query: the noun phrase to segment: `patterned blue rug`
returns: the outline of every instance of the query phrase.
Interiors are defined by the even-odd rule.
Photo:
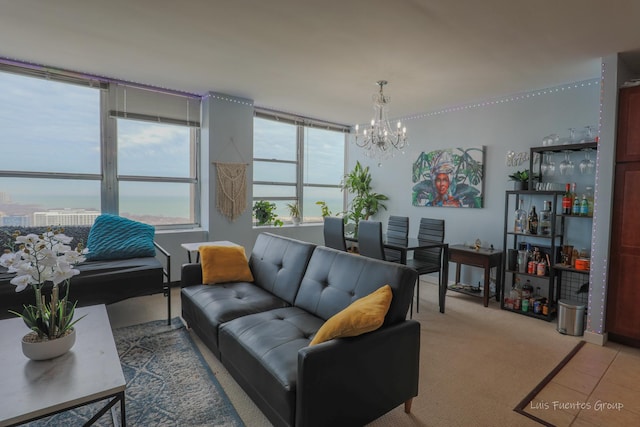
[[[114,330],[114,336],[127,385],[125,394],[127,426],[245,426],[179,318],[174,318],[170,327],[163,321],[156,321]],[[32,427],[53,426],[81,426],[106,404],[107,400],[49,417],[27,424]],[[106,427],[114,426],[108,411],[95,425]],[[119,420],[119,404],[115,404],[116,412]]]

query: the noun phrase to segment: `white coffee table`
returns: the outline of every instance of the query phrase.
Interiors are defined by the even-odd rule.
[[[188,257],[188,262],[190,263],[192,262],[191,257],[191,252],[196,252],[196,263],[200,262],[199,261],[199,247],[208,245],[223,246],[240,246],[235,243],[228,241],[211,241],[207,242],[184,243],[180,246],[187,251]]]
[[[76,308],[76,316],[87,315],[76,324],[76,341],[74,347],[64,355],[48,361],[31,361],[24,356],[21,349],[21,338],[29,331],[20,318],[0,320],[0,364],[3,368],[0,389],[0,426],[10,426],[20,424],[101,400],[110,399],[106,406],[95,415],[86,425],[92,424],[119,401],[121,410],[120,424],[125,427],[125,390],[126,384],[114,340],[105,305]]]

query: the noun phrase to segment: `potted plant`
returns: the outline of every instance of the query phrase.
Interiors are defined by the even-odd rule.
[[[269,225],[273,224],[275,226],[282,226],[283,222],[279,219],[277,213],[275,212],[276,208],[275,203],[263,200],[255,202],[253,206],[254,217],[256,218],[258,226]]]
[[[528,188],[528,184],[530,177],[535,180],[537,177],[535,174],[531,175],[529,170],[527,169],[521,171],[517,171],[513,173],[508,176],[511,181],[514,181],[514,190],[524,190]]]
[[[17,273],[10,283],[16,286],[17,293],[31,286],[35,293],[35,305],[25,305],[23,313],[9,311],[22,318],[27,327],[31,330],[22,340],[23,351],[27,357],[36,360],[49,359],[63,354],[71,348],[75,342],[75,332],[73,325],[82,318],[74,320],[76,302],[71,303],[68,299],[69,295],[70,279],[79,272],[74,266],[84,260],[82,244],[73,250],[69,245],[72,238],[64,235],[62,229],[50,229],[41,235],[29,234],[24,236],[14,233],[14,251],[5,253],[0,258],[0,264],[8,269],[8,273]],[[51,293],[49,301],[43,291],[50,285]]]
[[[289,203],[286,205],[293,222],[294,225],[299,225],[301,219],[300,214],[300,210],[299,206],[297,202],[293,202],[295,203]]]
[[[368,166],[363,168],[358,161],[352,171],[344,176],[342,183],[342,189],[348,191],[353,196],[348,206],[350,208],[345,213],[345,218],[354,222],[354,236],[357,237],[359,221],[362,219],[367,220],[371,216],[375,214],[382,208],[386,210],[386,206],[381,202],[389,199],[386,195],[373,192],[371,185],[372,177]]]
[[[328,207],[328,206],[325,201],[316,201],[315,204],[320,206],[321,210],[321,214],[323,218],[327,216],[333,215],[332,214]]]

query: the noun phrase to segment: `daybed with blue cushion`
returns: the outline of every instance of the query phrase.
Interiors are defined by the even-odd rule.
[[[92,227],[80,226],[72,226],[64,227],[64,234],[73,238],[70,246],[75,247],[79,242],[89,249],[88,260],[76,266],[80,273],[71,279],[69,301],[78,301],[78,306],[85,306],[97,304],[110,304],[133,297],[162,293],[167,297],[167,308],[168,322],[171,317],[170,309],[171,303],[169,288],[170,280],[170,254],[153,240],[154,230],[152,226],[111,215],[100,215]],[[15,292],[15,286],[9,282],[16,275],[0,265],[0,319],[15,316],[7,310],[22,312],[23,305],[34,304],[34,292],[31,286],[20,292]],[[12,249],[9,243],[13,240],[11,234],[17,230],[22,236],[30,233],[39,234],[47,231],[47,227],[6,227],[0,227],[0,241],[5,249]]]

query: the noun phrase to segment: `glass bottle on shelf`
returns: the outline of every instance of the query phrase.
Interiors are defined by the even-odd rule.
[[[562,213],[565,215],[569,215],[571,214],[572,206],[572,195],[570,187],[570,183],[565,184],[565,193],[563,194],[562,201]]]
[[[548,200],[543,202],[543,209],[540,213],[539,228],[540,226],[540,234],[547,236],[551,234],[551,223],[552,219],[551,206],[551,201]]]
[[[572,208],[572,215],[579,216],[581,213],[581,200],[579,196],[574,192],[573,197],[574,198]]]
[[[580,215],[583,216],[588,216],[589,214],[589,204],[585,194],[583,194],[581,202],[580,211]]]
[[[594,202],[593,193],[593,189],[591,186],[587,186],[585,190],[585,194],[588,204],[588,216],[592,216],[593,214]]]
[[[515,216],[514,233],[526,233],[527,217],[526,211],[523,208],[524,204],[524,200],[520,198],[518,207],[515,212]]]
[[[515,297],[513,301],[513,309],[516,310],[520,310],[521,308],[522,294],[522,287],[519,278],[515,278],[515,293],[514,295]]]
[[[538,214],[537,216],[535,205],[533,205],[530,212],[528,219],[528,233],[534,235],[538,233]]]

